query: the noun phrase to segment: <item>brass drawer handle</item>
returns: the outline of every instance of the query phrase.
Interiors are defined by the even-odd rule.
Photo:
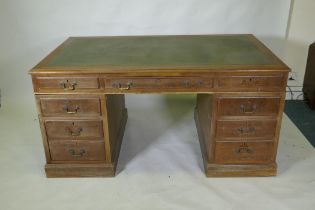
[[[76,107],[72,110],[67,106],[65,106],[64,109],[67,114],[76,114],[80,108],[79,106],[74,106]]]
[[[132,84],[133,83],[129,82],[125,85],[127,86],[123,86],[120,82],[118,85],[118,88],[121,90],[130,90],[132,85]]]
[[[78,83],[74,82],[69,85],[68,90],[75,90],[75,88],[77,84]]]
[[[61,82],[59,83],[60,87],[64,89],[65,90],[75,90],[77,83],[76,82],[72,82],[72,83],[68,85],[68,86],[67,88],[68,81],[66,82]]]
[[[60,82],[59,84],[61,88],[66,89],[66,83],[64,82]]]
[[[256,131],[255,127],[245,128],[241,127],[243,128],[238,128],[237,130],[242,134],[246,134],[255,133]]]
[[[246,143],[243,143],[239,148],[235,150],[236,155],[237,154],[241,154],[245,153],[250,154],[254,152],[251,148],[250,149]]]
[[[70,135],[73,136],[80,136],[82,131],[84,130],[82,128],[78,128],[78,129],[74,131],[70,129],[69,130]]]
[[[256,108],[256,104],[253,104],[250,108],[246,108],[244,104],[241,104],[240,107],[241,112],[245,114],[251,114],[255,113],[257,106]]]
[[[242,79],[241,84],[242,85],[249,85],[247,86],[253,85],[255,80],[253,79],[255,78],[249,78],[245,79]]]
[[[76,157],[82,157],[85,153],[86,155],[86,151],[83,149],[80,150],[79,153],[75,153],[77,152],[73,149],[69,149],[68,151],[71,156]]]

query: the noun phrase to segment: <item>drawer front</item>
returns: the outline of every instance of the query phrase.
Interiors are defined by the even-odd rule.
[[[41,112],[43,116],[98,116],[101,114],[100,107],[100,102],[99,98],[90,98],[86,99],[82,98],[79,99],[75,98],[40,98],[40,106]]]
[[[248,120],[244,121],[236,120],[218,120],[217,123],[216,133],[216,137],[220,139],[228,138],[243,139],[262,139],[260,138],[267,139],[273,139],[275,135],[277,120],[273,119],[274,120]]]
[[[213,78],[193,78],[189,77],[189,78],[182,77],[178,78],[179,77],[173,78],[143,78],[127,78],[123,79],[117,78],[111,78],[105,79],[105,89],[109,89],[113,91],[131,91],[135,90],[146,91],[154,91],[173,90],[177,90],[181,91],[188,90],[208,90],[213,88]]]
[[[218,86],[219,88],[235,90],[258,90],[256,91],[265,90],[280,90],[284,88],[284,79],[283,75],[278,75],[280,76],[241,76],[219,77],[218,80]]]
[[[54,89],[66,91],[72,91],[88,89],[100,89],[99,80],[97,77],[38,77],[37,79],[37,83],[39,91],[41,90],[46,91],[44,90]]]
[[[273,142],[217,142],[215,150],[215,157],[214,159],[216,163],[223,164],[250,164],[263,163],[267,163],[272,161],[272,155],[274,150],[274,146]]]
[[[45,121],[46,133],[49,140],[68,139],[84,140],[89,139],[102,139],[103,135],[102,121],[100,120],[76,120],[72,121],[70,120],[56,121],[52,120],[50,121]]]
[[[100,141],[71,141],[67,140],[65,141],[53,141],[49,143],[50,154],[53,161],[92,161],[105,160],[105,147],[104,142]]]
[[[218,102],[218,115],[221,116],[264,116],[277,115],[279,111],[280,99],[279,97],[260,98],[250,97],[244,97],[240,98],[220,98]]]

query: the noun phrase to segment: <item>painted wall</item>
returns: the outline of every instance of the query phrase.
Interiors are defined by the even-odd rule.
[[[291,19],[289,26],[288,34],[286,44],[284,51],[283,58],[288,65],[292,68],[293,75],[297,77],[297,81],[289,81],[289,86],[299,86],[297,87],[292,87],[292,89],[297,91],[301,91],[303,83],[306,64],[309,45],[315,41],[315,0],[295,0],[293,4]],[[295,93],[295,97],[297,97],[299,93]],[[300,96],[299,99],[303,99]]]
[[[135,0],[131,1],[121,0],[66,0],[62,1],[46,0],[0,0],[0,88],[2,89],[3,105],[8,104],[11,98],[12,103],[25,105],[29,103],[34,108],[31,81],[26,72],[30,69],[58,45],[69,36],[104,35],[168,34],[201,34],[224,33],[253,33],[259,37],[273,50],[281,56],[284,41],[290,4],[289,0],[189,0]]]

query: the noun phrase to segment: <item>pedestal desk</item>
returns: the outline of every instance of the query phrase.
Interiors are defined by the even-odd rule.
[[[114,176],[127,119],[124,95],[130,93],[192,93],[197,94],[195,118],[204,163],[205,173],[208,177],[243,176],[273,176],[277,173],[276,155],[285,97],[285,90],[289,68],[258,40],[252,35],[187,35],[183,36],[124,36],[102,37],[70,37],[30,71],[38,110],[44,148],[47,162],[45,168],[47,177],[76,177],[99,176]]]

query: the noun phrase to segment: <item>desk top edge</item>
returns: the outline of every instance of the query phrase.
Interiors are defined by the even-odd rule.
[[[67,39],[47,56],[39,63],[28,72],[31,74],[65,74],[63,73],[80,74],[89,73],[93,74],[104,73],[114,74],[116,73],[121,74],[130,72],[142,74],[143,73],[165,73],[172,72],[180,74],[183,73],[207,73],[227,71],[228,72],[235,72],[254,71],[261,72],[276,71],[287,72],[291,69],[283,62],[267,47],[252,34],[219,34],[209,35],[203,34],[205,35],[156,35],[134,36],[93,36],[71,37]],[[160,37],[200,37],[243,37],[247,39],[255,45],[259,51],[274,63],[270,65],[205,65],[194,65],[160,66],[149,65],[143,66],[127,66],[123,67],[109,66],[58,66],[51,67],[47,66],[47,63],[64,48],[67,44],[73,40],[98,38],[105,39],[125,38]]]

